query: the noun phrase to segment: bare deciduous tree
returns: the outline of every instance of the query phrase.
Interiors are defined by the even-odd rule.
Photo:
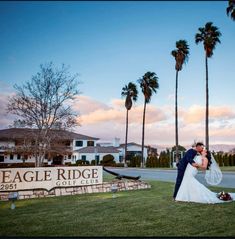
[[[27,128],[38,129],[33,131],[34,151],[34,155],[36,159],[36,166],[41,166],[46,152],[50,149],[50,144],[52,140],[56,138],[56,130],[68,129],[78,125],[76,113],[72,111],[71,104],[78,93],[77,87],[79,83],[77,80],[77,75],[70,75],[68,68],[63,65],[60,69],[56,69],[52,62],[44,65],[40,65],[40,71],[24,84],[21,86],[15,84],[16,94],[10,98],[7,107],[7,112],[15,115],[19,118],[14,122],[14,127],[18,126]]]

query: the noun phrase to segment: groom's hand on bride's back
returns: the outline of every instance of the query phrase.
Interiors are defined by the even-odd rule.
[[[199,164],[195,163],[192,163],[192,166],[196,168],[199,168]]]

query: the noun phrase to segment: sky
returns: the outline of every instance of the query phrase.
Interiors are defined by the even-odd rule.
[[[6,113],[5,109],[8,101],[8,97],[14,94],[13,84],[21,85],[38,72],[40,64],[45,64],[52,61],[57,68],[64,64],[70,67],[71,74],[78,74],[80,92],[73,105],[73,109],[79,114],[78,118],[81,126],[76,128],[74,132],[100,138],[103,142],[112,141],[115,137],[120,138],[120,143],[125,141],[125,125],[126,109],[124,103],[125,99],[121,97],[122,88],[130,82],[136,83],[139,91],[138,99],[129,112],[129,121],[128,142],[141,143],[143,108],[144,99],[137,82],[147,71],[155,72],[158,78],[159,88],[152,98],[146,109],[145,144],[156,145],[175,145],[175,120],[174,116],[175,98],[175,61],[170,52],[175,49],[176,41],[183,39],[189,44],[190,54],[187,62],[179,73],[178,103],[179,111],[179,144],[188,145],[198,140],[205,142],[205,63],[203,44],[195,45],[195,35],[200,27],[204,27],[207,22],[213,22],[222,34],[221,43],[217,45],[212,58],[209,59],[209,88],[210,122],[209,131],[211,144],[234,144],[235,134],[235,107],[234,100],[235,78],[234,55],[235,23],[226,14],[227,1],[47,1],[1,1],[0,7],[0,129],[6,128],[12,123],[14,116]]]

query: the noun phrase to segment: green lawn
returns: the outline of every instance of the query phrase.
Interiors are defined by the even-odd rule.
[[[112,198],[112,193],[106,193],[66,196],[40,199],[22,200],[17,201],[15,210],[10,210],[10,202],[0,202],[0,236],[103,236],[188,236],[235,236],[235,202],[211,205],[192,203],[172,202],[172,194],[174,183],[150,181],[152,188],[143,190],[118,192],[116,198]],[[210,188],[214,191],[220,191],[222,188]],[[235,189],[225,189],[226,191],[235,192]]]
[[[228,171],[235,172],[235,166],[223,166],[225,167],[220,167],[221,171]],[[149,169],[156,170],[156,169],[161,170],[176,170],[176,168],[162,167],[161,168],[159,167],[155,168],[145,168],[149,170]]]
[[[235,166],[228,166],[224,167],[220,167],[222,171],[230,171],[235,172]]]

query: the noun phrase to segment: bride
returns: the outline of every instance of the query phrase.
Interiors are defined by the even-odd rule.
[[[211,191],[197,180],[195,177],[198,172],[197,168],[188,163],[185,172],[183,179],[178,192],[175,199],[177,201],[195,202],[200,203],[219,203],[230,202],[221,200],[217,197],[217,193]],[[222,178],[222,174],[212,154],[204,149],[201,154],[195,155],[194,161],[198,164],[200,169],[207,171],[205,177],[207,182],[212,185],[218,184]],[[229,193],[233,201],[235,201],[235,193]],[[205,170],[209,168],[209,170]]]

